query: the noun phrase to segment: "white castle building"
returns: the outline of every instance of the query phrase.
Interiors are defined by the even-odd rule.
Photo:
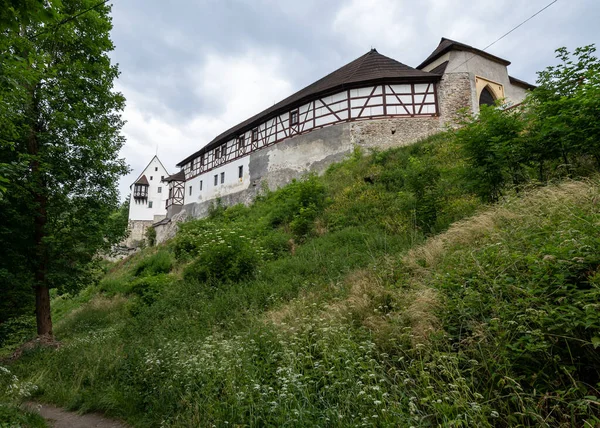
[[[124,244],[130,247],[135,245],[145,239],[145,232],[148,227],[166,217],[166,202],[168,198],[168,186],[162,181],[170,175],[157,156],[154,156],[135,181],[130,187],[129,214],[129,227],[130,233]]]
[[[458,111],[466,107],[477,114],[480,104],[493,104],[498,98],[509,104],[519,104],[533,86],[508,75],[509,61],[464,44],[443,38],[431,55],[417,67],[413,68],[380,54],[374,49],[269,108],[223,132],[203,147],[177,164],[181,171],[164,179],[169,188],[165,219],[155,224],[159,243],[173,235],[176,222],[188,217],[201,217],[206,215],[210,206],[218,199],[225,205],[251,202],[264,182],[272,189],[281,186],[309,171],[322,172],[332,163],[342,160],[358,146],[366,148],[387,148],[411,144],[424,137],[440,131],[453,122]],[[131,204],[138,213],[139,205]],[[149,175],[146,169],[142,175]]]

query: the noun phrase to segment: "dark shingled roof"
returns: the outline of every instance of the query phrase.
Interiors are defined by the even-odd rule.
[[[450,61],[445,61],[431,70],[430,69],[430,73],[439,74],[439,75],[443,75],[447,66],[449,62]]]
[[[149,183],[145,175],[143,175],[133,184],[148,185],[149,185]]]
[[[185,174],[183,170],[180,170],[180,171],[163,179],[162,182],[166,182],[169,183],[173,181],[185,181]]]
[[[538,87],[534,85],[509,75],[509,80],[511,84],[517,85],[525,88],[526,89],[532,90]]]
[[[453,50],[457,50],[471,52],[496,62],[498,62],[506,66],[510,65],[510,62],[506,60],[488,53],[484,51],[462,43],[445,38],[442,38],[438,46],[427,59],[420,64],[416,69],[421,69],[449,51]]]
[[[180,162],[176,166],[182,166],[197,156],[210,150],[215,147],[271,118],[303,104],[319,95],[323,96],[341,90],[357,87],[367,83],[377,83],[381,81],[394,81],[401,82],[409,80],[413,82],[419,81],[424,82],[430,82],[439,80],[441,76],[410,67],[395,60],[380,54],[374,48],[371,51],[299,91],[269,108],[220,134],[203,148]]]

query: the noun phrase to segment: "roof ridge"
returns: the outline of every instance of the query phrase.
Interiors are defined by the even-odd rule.
[[[299,90],[270,107],[224,131],[197,151],[178,163],[180,167],[192,159],[226,141],[241,132],[245,132],[261,123],[300,105],[322,96],[362,85],[373,85],[385,80],[404,81],[409,80],[413,82],[417,80],[429,82],[439,80],[439,75],[431,73],[411,67],[396,60],[379,53],[376,49],[372,49],[368,52]]]

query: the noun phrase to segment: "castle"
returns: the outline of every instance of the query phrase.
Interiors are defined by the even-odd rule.
[[[277,188],[309,171],[320,173],[332,163],[342,160],[358,146],[365,148],[387,148],[406,145],[443,130],[454,123],[458,111],[465,108],[477,113],[481,104],[491,104],[501,98],[507,106],[521,103],[532,85],[510,76],[507,70],[509,61],[456,41],[442,38],[437,48],[418,67],[413,68],[381,54],[374,49],[269,108],[223,132],[202,148],[176,164],[181,169],[175,174],[164,177],[163,183],[168,186],[165,217],[154,224],[158,243],[174,235],[177,222],[189,217],[204,217],[217,199],[225,206],[251,202],[265,182],[270,188]]]

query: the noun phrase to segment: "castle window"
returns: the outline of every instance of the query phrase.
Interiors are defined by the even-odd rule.
[[[200,165],[203,166],[205,165],[205,155],[203,155],[205,154],[201,155],[200,160]]]
[[[482,90],[480,97],[479,102],[480,107],[482,105],[494,106],[495,104],[495,100],[493,95],[486,85],[486,87]]]
[[[240,165],[238,168],[238,178],[243,178],[243,165]]]
[[[226,143],[222,145],[221,152],[221,157],[225,158],[227,150],[227,143]]]
[[[252,131],[252,135],[251,140],[253,142],[257,142],[258,140],[258,128],[254,128]]]
[[[298,125],[299,121],[299,112],[297,109],[290,112],[290,116],[289,120],[290,122],[290,126],[297,125]]]
[[[221,172],[221,178],[220,176],[221,182],[221,184],[223,184],[225,179],[225,172]]]
[[[148,208],[152,208],[153,206],[153,201],[149,201],[148,204]]]
[[[241,150],[244,146],[244,144],[245,140],[244,135],[239,135],[237,139],[237,150]]]
[[[199,185],[199,190],[202,191],[203,186],[203,182],[201,179]]]
[[[165,180],[164,179],[164,176],[161,176],[161,181]]]
[[[158,171],[158,167],[155,167],[155,171]]]
[[[158,187],[157,189],[157,193],[162,193],[162,187]]]
[[[218,182],[218,176],[216,173],[214,176],[214,186],[217,186]]]
[[[153,176],[150,176],[150,180],[153,180]]]
[[[192,191],[193,187],[191,186],[189,186],[189,195],[191,196],[192,195]]]
[[[220,159],[221,155],[221,148],[219,147],[218,146],[215,150],[215,156],[214,154],[215,159]]]

